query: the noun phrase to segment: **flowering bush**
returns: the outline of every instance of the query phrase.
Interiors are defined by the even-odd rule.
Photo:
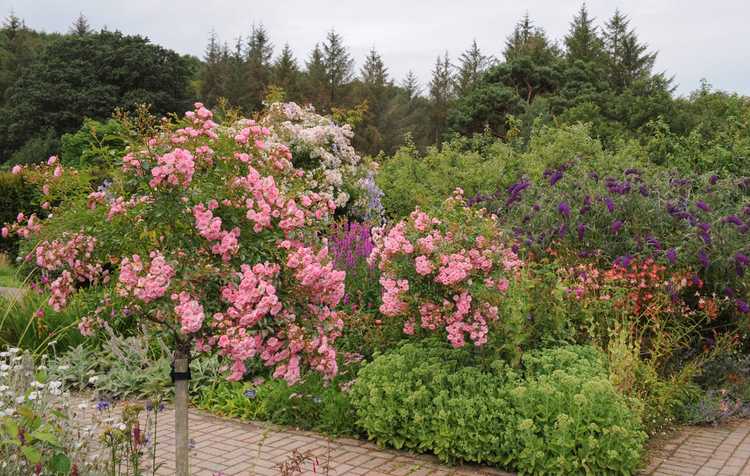
[[[295,166],[290,145],[281,138],[294,134],[308,137],[307,127],[239,119],[223,126],[213,121],[213,114],[199,103],[178,122],[164,122],[149,135],[130,144],[119,169],[112,172],[111,184],[83,198],[64,203],[45,224],[25,221],[8,229],[8,233],[24,233],[29,239],[27,261],[38,269],[42,283],[48,283],[52,294],[49,303],[61,309],[80,288],[103,287],[109,291],[92,314],[85,316],[78,327],[87,336],[114,319],[147,321],[168,330],[182,348],[194,341],[198,350],[216,350],[232,362],[230,379],[238,380],[245,374],[245,360],[256,358],[275,370],[274,376],[296,382],[304,365],[330,378],[338,371],[333,341],[341,334],[343,319],[336,309],[344,294],[345,273],[335,269],[327,248],[318,238],[336,209],[335,196],[324,190],[306,171]],[[70,172],[51,160],[47,167],[52,169],[50,181]],[[330,167],[337,167],[337,156],[330,155]],[[335,140],[343,149],[345,134]],[[353,160],[349,148],[344,155]]]
[[[588,162],[575,160],[545,173],[543,179],[536,183],[523,179],[491,197],[483,196],[473,197],[474,202],[497,213],[506,228],[510,229],[519,246],[526,248],[536,256],[553,254],[577,261],[599,261],[603,270],[618,263],[627,269],[634,260],[651,260],[661,273],[700,282],[701,295],[716,302],[726,316],[740,316],[749,312],[747,269],[750,263],[750,178],[680,175],[666,172],[652,172],[631,168],[602,172]]]
[[[411,213],[408,218],[376,234],[375,247],[369,259],[381,269],[382,301],[380,311],[386,317],[403,319],[403,332],[412,335],[418,332],[444,331],[453,347],[462,347],[468,338],[473,345],[480,346],[487,342],[491,327],[502,335],[513,333],[511,321],[500,314],[499,305],[522,263],[516,254],[503,244],[504,238],[493,216],[467,207],[459,188],[446,202],[439,216],[432,216],[419,209]]]
[[[274,103],[269,108],[267,114],[262,117],[259,122],[273,131],[278,140],[289,145],[292,153],[294,165],[303,170],[311,185],[321,192],[331,195],[339,209],[348,208],[354,215],[368,220],[379,219],[383,213],[383,207],[380,201],[383,193],[375,183],[374,177],[377,164],[364,162],[351,145],[354,130],[347,124],[340,126],[329,118],[316,114],[311,106],[302,107],[294,103]]]

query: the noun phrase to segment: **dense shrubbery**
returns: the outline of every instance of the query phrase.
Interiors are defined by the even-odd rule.
[[[603,357],[592,349],[576,347],[537,352],[527,358],[528,366],[525,373],[511,369],[502,361],[496,361],[485,367],[475,366],[470,351],[449,349],[436,343],[406,345],[378,358],[361,370],[352,391],[352,399],[359,422],[378,443],[424,451],[432,451],[442,459],[491,463],[527,474],[631,473],[638,467],[644,436],[637,415],[626,399],[618,394],[608,379]]]

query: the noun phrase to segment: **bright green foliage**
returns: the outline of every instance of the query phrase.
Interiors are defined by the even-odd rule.
[[[518,172],[520,157],[514,156],[510,147],[503,143],[487,137],[480,137],[475,140],[458,139],[445,144],[441,151],[431,147],[424,156],[420,156],[414,148],[404,147],[382,164],[376,180],[385,194],[382,201],[388,215],[392,217],[404,217],[417,206],[427,209],[440,205],[458,187],[463,188],[466,196],[470,197],[478,193],[491,193],[499,188],[507,185]]]
[[[113,119],[103,122],[86,119],[78,132],[65,134],[61,137],[60,158],[63,165],[71,165],[79,167],[86,166],[96,166],[100,167],[111,166],[119,166],[122,158],[125,154],[126,143],[123,137],[124,129],[121,123]]]
[[[524,474],[631,474],[637,469],[646,435],[641,431],[639,418],[625,397],[618,394],[609,380],[602,355],[591,348],[575,346],[535,352],[525,358],[527,369],[525,377],[498,361],[485,366],[469,366],[473,359],[468,351],[451,349],[429,342],[409,344],[379,357],[360,371],[351,395],[360,425],[380,444],[422,451],[433,451],[441,460],[489,463]]]

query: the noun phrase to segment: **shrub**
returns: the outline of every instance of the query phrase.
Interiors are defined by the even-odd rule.
[[[525,357],[526,375],[511,369],[501,361],[477,365],[477,360],[465,349],[451,349],[435,340],[418,343],[409,343],[377,358],[360,370],[351,394],[359,425],[380,444],[434,452],[441,460],[489,463],[525,474],[631,474],[637,469],[646,435],[640,429],[638,414],[630,408],[632,403],[618,393],[609,381],[603,355],[589,347],[574,346],[533,352]]]
[[[0,172],[0,224],[15,222],[19,213],[22,212],[27,215],[40,212],[38,199],[39,195],[36,187],[22,176],[8,172]],[[18,248],[18,238],[7,238],[5,239],[0,239],[0,252],[8,253],[14,258]]]
[[[403,331],[409,335],[423,335],[437,331],[445,335],[454,347],[462,347],[468,339],[477,348],[491,341],[492,348],[512,359],[521,343],[525,318],[501,307],[511,283],[522,264],[517,255],[508,247],[494,217],[466,206],[459,189],[455,196],[448,199],[438,213],[431,215],[417,209],[407,218],[380,232],[375,238],[375,247],[369,259],[371,263],[376,263],[381,272],[382,298],[381,312],[386,318],[403,320]]]

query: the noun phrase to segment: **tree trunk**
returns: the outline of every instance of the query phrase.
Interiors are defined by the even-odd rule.
[[[182,378],[177,378],[174,383],[175,387],[175,438],[176,476],[189,476],[189,444],[188,421],[188,390],[189,380]],[[189,362],[187,353],[179,349],[175,351],[174,360],[174,370],[176,374],[187,373],[189,369]]]

